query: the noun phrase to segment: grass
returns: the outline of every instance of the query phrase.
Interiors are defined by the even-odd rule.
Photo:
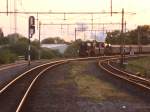
[[[75,82],[77,86],[79,91],[79,95],[80,97],[84,97],[92,100],[95,101],[109,100],[114,98],[117,99],[115,98],[123,99],[127,99],[129,97],[126,93],[122,92],[121,92],[116,88],[109,83],[103,81],[97,78],[93,75],[89,73],[87,73],[83,72],[87,69],[87,64],[85,63],[81,63],[79,64],[78,62],[78,65],[73,65],[71,70],[70,71],[71,74],[70,77]]]
[[[149,77],[150,77],[150,57],[145,57],[141,58],[132,60],[129,61],[127,66],[126,69],[128,71],[136,73],[142,76]]]

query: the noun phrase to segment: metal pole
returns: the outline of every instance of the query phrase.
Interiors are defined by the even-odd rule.
[[[96,30],[95,32],[95,43],[96,41]]]
[[[125,20],[125,25],[124,30],[125,34],[127,30],[127,24]]]
[[[15,28],[13,29],[15,29],[15,33],[17,33],[17,13],[14,13],[14,24]],[[17,11],[16,6],[16,0],[14,0],[14,12],[16,12]]]
[[[141,42],[140,34],[141,30],[140,29],[140,25],[138,28],[138,42],[139,50],[139,54],[140,54],[142,50],[141,48],[141,44],[140,40]]]
[[[125,58],[126,52],[125,45],[126,41],[125,41],[124,37],[123,38],[123,48],[124,48],[123,52],[124,50],[123,55],[123,60],[125,63]],[[123,31],[125,32],[122,32],[126,34],[126,26],[127,28],[126,24],[126,20],[124,23],[124,30]],[[124,36],[127,36],[125,35],[123,33],[123,37]]]
[[[29,39],[28,52],[28,66],[32,65],[31,64],[31,55],[30,57],[31,49],[31,43],[30,39],[31,37],[29,33]]]
[[[31,64],[31,55],[30,57],[31,49],[31,44],[30,46],[31,42],[30,39],[31,37],[30,32],[30,28],[28,28],[28,39],[29,37],[28,46],[28,66],[32,65]],[[29,23],[29,22],[28,21],[28,23]]]
[[[32,37],[35,32],[35,20],[34,16],[30,16],[28,22],[29,23],[28,28],[28,36],[29,40],[28,51],[28,64],[30,67],[31,57],[31,55],[30,57],[31,53],[31,43],[30,38],[32,38]]]
[[[84,42],[86,39],[86,32],[84,30]]]
[[[39,22],[39,61],[41,58],[41,22]]]
[[[103,25],[103,34],[104,32],[104,23]]]
[[[75,27],[75,29],[75,42],[76,40],[76,33],[77,31]]]
[[[38,25],[39,19],[38,12],[37,14],[37,31],[38,29]]]
[[[111,17],[112,15],[112,4],[112,0],[109,2],[111,2],[110,6],[111,5],[110,7],[111,9]]]
[[[121,35],[122,40],[121,38],[122,41],[121,44],[121,65],[123,65],[124,59],[124,41],[123,37],[124,25],[124,9],[122,9],[122,22]]]
[[[93,35],[93,13],[91,16],[91,38]]]
[[[6,5],[7,15],[8,17],[8,0],[6,1]]]

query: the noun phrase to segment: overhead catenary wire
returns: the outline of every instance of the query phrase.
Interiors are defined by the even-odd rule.
[[[48,14],[46,15],[50,14],[54,14],[65,15],[63,14],[67,15],[76,14],[91,15],[102,14],[110,14],[110,12],[102,11],[104,12],[35,12],[21,11],[8,11],[9,14],[15,14],[13,13],[22,14],[37,14],[37,13],[41,15],[44,14]],[[136,14],[137,13],[131,12],[125,12],[125,14],[132,15]],[[111,13],[115,14],[121,14],[121,12],[115,11]],[[0,11],[1,15],[2,14],[8,13],[5,11]]]
[[[98,16],[96,15],[110,16],[108,15],[112,12],[115,15],[121,15],[121,12],[119,11],[110,11],[94,12],[57,12],[47,11],[43,12],[33,11],[29,12],[31,11],[25,11],[22,3],[22,0],[17,0],[18,1],[20,2],[18,3],[20,7],[17,7],[18,9],[19,10],[15,9],[15,5],[14,7],[14,11],[8,10],[10,11],[0,11],[0,14],[5,14],[6,12],[11,16],[13,14],[15,15],[16,14],[21,17],[26,19],[27,17],[27,20],[30,15],[36,16],[37,23],[39,18],[40,18],[40,19],[43,23],[45,17],[50,15],[52,17],[49,19],[47,19],[47,21],[51,21],[55,22],[59,20],[62,22],[65,22],[61,25],[65,25],[68,26],[63,28],[69,29],[69,31],[67,30],[65,31],[69,32],[66,34],[70,34],[69,33],[70,29],[70,26],[74,26],[75,22],[81,21],[81,23],[83,23],[88,24],[88,25],[92,27],[91,30],[91,31],[95,29],[98,26],[102,24],[99,24],[97,25],[99,18],[97,18]],[[125,14],[129,15],[133,15],[136,13],[130,12],[125,12]],[[17,29],[17,19],[16,22],[14,20],[15,26],[15,33]],[[74,23],[69,22],[71,21],[74,21]],[[81,15],[85,17],[78,16]],[[91,22],[91,24],[90,24],[87,23]],[[92,14],[92,19],[91,17]],[[103,23],[105,22],[104,20]],[[60,25],[59,28],[60,30]],[[15,0],[13,0],[15,1],[17,1]],[[23,12],[22,10],[23,8]],[[38,26],[37,27],[38,29]]]

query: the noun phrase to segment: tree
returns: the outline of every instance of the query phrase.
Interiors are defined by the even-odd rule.
[[[62,56],[59,52],[58,50],[53,50],[46,48],[42,48],[41,53],[41,58],[44,59],[50,59],[59,57],[63,57]]]
[[[0,64],[3,64],[10,63],[14,62],[17,58],[16,54],[11,51],[7,48],[0,48]]]
[[[66,50],[64,54],[65,57],[78,57],[79,52],[79,48],[82,42],[83,41],[79,39],[77,40],[76,41],[71,43]]]
[[[4,36],[4,34],[2,28],[0,28],[0,38],[3,38]]]
[[[43,41],[42,39],[42,44],[64,44],[65,42],[65,40],[64,40],[59,37],[56,37],[52,38],[51,37],[44,39]]]
[[[150,26],[149,25],[143,25],[145,26],[140,26],[137,28],[137,32],[138,30],[140,35],[141,44],[150,44]]]
[[[123,39],[126,45],[127,43],[128,45],[132,44],[137,45],[139,42],[140,41],[141,44],[146,45],[146,44],[150,44],[150,26],[146,25],[142,26],[139,26],[135,29],[131,31],[124,33],[123,32],[123,36],[121,36],[121,32],[120,31],[116,31],[110,32],[107,33],[106,42],[112,44],[121,44]],[[139,36],[140,38],[140,40],[138,38]]]
[[[110,32],[107,33],[106,42],[112,44],[121,44],[121,32],[118,30],[114,30],[116,31]]]

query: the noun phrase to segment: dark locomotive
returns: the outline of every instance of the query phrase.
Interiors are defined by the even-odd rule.
[[[146,54],[150,53],[150,45],[126,45],[123,47],[119,45],[113,45],[105,44],[101,42],[82,42],[80,45],[79,52],[79,56],[82,57],[91,57],[96,56],[109,55],[113,55],[120,54],[123,50],[124,54],[128,54],[132,55],[137,54]]]

